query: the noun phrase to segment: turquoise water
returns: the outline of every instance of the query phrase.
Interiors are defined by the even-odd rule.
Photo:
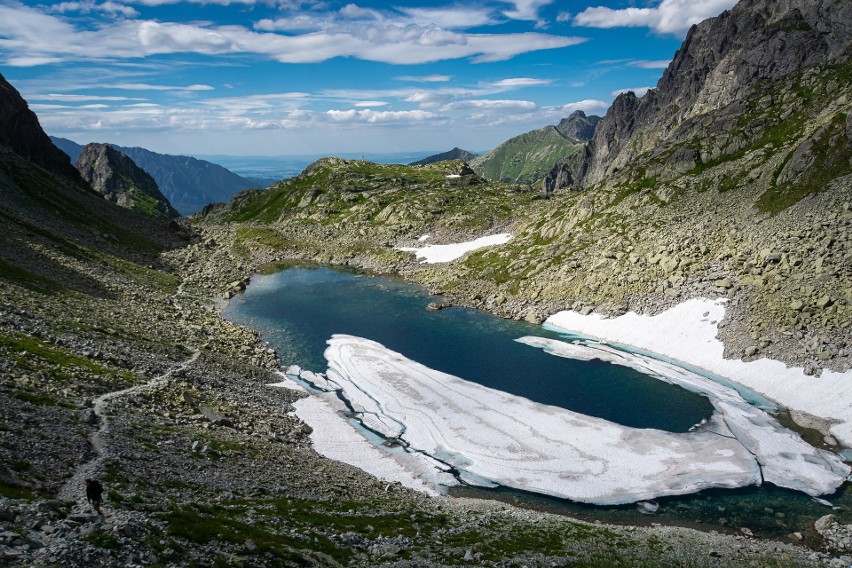
[[[480,384],[542,403],[561,407],[638,428],[654,428],[683,433],[712,414],[712,406],[705,397],[665,383],[628,368],[598,361],[577,361],[553,356],[514,340],[527,334],[558,338],[559,334],[535,325],[505,320],[483,312],[457,307],[428,312],[426,305],[435,300],[418,287],[396,279],[371,277],[333,271],[325,268],[295,268],[272,275],[255,277],[247,291],[230,304],[225,313],[226,317],[262,331],[265,339],[279,351],[282,362],[321,372],[327,368],[323,353],[328,339],[335,333],[349,334],[374,340],[424,365]]]
[[[429,367],[546,404],[555,405],[629,426],[683,432],[713,413],[708,399],[623,367],[597,361],[585,362],[556,357],[514,341],[525,334],[562,339],[559,333],[535,325],[505,320],[482,312],[456,307],[428,312],[426,305],[441,300],[404,281],[320,268],[294,268],[270,276],[255,276],[246,292],[233,299],[223,314],[229,319],[260,331],[264,339],[278,351],[282,363],[321,372],[327,368],[323,354],[327,341],[335,332],[369,338]],[[792,531],[806,532],[816,519],[828,513],[836,514],[841,522],[852,524],[852,497],[848,485],[828,498],[842,510],[831,510],[803,494],[774,487],[706,491],[685,497],[659,499],[660,509],[654,516],[641,515],[634,506],[597,507],[507,489],[487,490],[463,487],[451,492],[510,501],[525,506],[610,522],[656,522],[735,532],[746,526],[756,534],[784,539]]]

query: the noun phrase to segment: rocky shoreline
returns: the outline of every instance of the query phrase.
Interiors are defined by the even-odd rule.
[[[10,566],[47,565],[179,565],[223,562],[253,565],[439,566],[457,564],[492,566],[550,566],[573,562],[582,565],[711,565],[847,565],[851,558],[775,541],[669,527],[623,527],[585,523],[493,502],[445,497],[430,498],[371,477],[354,468],[317,456],[310,447],[305,425],[287,413],[295,393],[265,386],[277,380],[278,358],[259,342],[257,335],[220,319],[216,298],[241,285],[267,258],[248,259],[234,254],[218,229],[163,257],[179,278],[162,278],[170,272],[116,273],[113,266],[89,265],[112,292],[105,297],[34,297],[13,285],[0,313],[6,337],[36,338],[44,352],[27,364],[16,364],[10,370],[20,398],[3,400],[2,447],[15,456],[18,470],[4,470],[4,487],[20,487],[21,497],[0,497],[0,558]],[[93,472],[107,487],[106,518],[91,515],[73,475],[97,458],[100,466]],[[61,353],[67,372],[77,373],[72,392],[44,385],[42,377]],[[135,385],[144,385],[95,409],[94,399]],[[87,440],[107,419],[109,427],[101,433],[102,449],[94,450]],[[53,405],[19,393],[43,391],[56,399]],[[10,361],[17,353],[6,344]],[[105,376],[115,376],[115,383],[102,382]],[[393,527],[378,527],[390,519]]]

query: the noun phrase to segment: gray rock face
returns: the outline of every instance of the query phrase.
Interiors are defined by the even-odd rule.
[[[7,148],[22,157],[49,170],[73,181],[81,187],[85,186],[76,170],[68,162],[63,152],[54,146],[42,129],[35,114],[30,110],[26,102],[14,87],[0,74],[0,145]]]
[[[569,117],[562,119],[556,128],[559,133],[566,138],[582,142],[591,140],[594,135],[596,128],[602,117],[594,115],[588,116],[582,111],[578,110],[571,114]]]
[[[160,191],[152,177],[139,167],[127,156],[107,144],[89,144],[83,150],[77,160],[77,168],[83,178],[91,184],[94,189],[103,195],[106,199],[119,205],[142,213],[149,216],[166,220],[181,216],[171,205],[168,200]]]
[[[744,103],[748,98],[757,96],[767,84],[817,66],[849,59],[852,34],[852,5],[843,0],[788,0],[784,1],[744,0],[731,10],[693,27],[656,86],[640,99],[632,93],[619,95],[596,131],[585,160],[571,163],[571,179],[579,187],[590,187],[605,180],[619,179],[640,156],[656,153],[664,158],[663,150],[690,143],[694,138],[706,136],[709,130],[730,132],[744,127],[736,121],[750,110]],[[710,159],[732,154],[744,145],[729,141],[703,158]],[[757,130],[758,135],[772,125],[758,123],[744,125],[746,131]],[[675,170],[684,169],[691,161],[675,163]],[[701,120],[707,115],[715,115],[713,120]]]

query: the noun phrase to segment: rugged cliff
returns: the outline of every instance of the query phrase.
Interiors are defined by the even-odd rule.
[[[77,159],[76,166],[83,178],[106,199],[123,207],[134,210],[151,217],[166,220],[181,216],[161,192],[153,178],[146,172],[140,168],[127,156],[109,145],[92,143],[86,146]]]
[[[22,157],[36,164],[76,182],[81,188],[85,186],[75,168],[69,163],[63,152],[54,146],[42,129],[35,114],[31,110],[15,88],[0,74],[0,146],[5,147]]]
[[[649,184],[683,179],[682,187],[698,177],[716,187],[758,183],[767,194],[763,204],[770,208],[777,194],[794,193],[779,206],[812,191],[814,187],[790,188],[793,183],[805,184],[847,173],[852,149],[848,94],[852,30],[852,5],[842,0],[812,1],[781,1],[743,0],[731,10],[693,27],[656,86],[639,99],[631,92],[618,96],[585,151],[558,165],[550,175],[552,187],[588,188],[601,184]],[[709,178],[704,171],[740,159],[747,153],[753,154],[734,180],[725,173]],[[829,162],[836,166],[830,173],[824,169]]]
[[[189,156],[162,154],[139,147],[128,147],[111,144],[115,149],[131,158],[135,164],[150,174],[156,182],[159,189],[174,207],[183,215],[192,215],[209,203],[225,201],[240,191],[252,187],[263,187],[275,180],[257,180],[244,178],[217,164]],[[64,138],[50,137],[53,142],[75,162],[85,146]]]

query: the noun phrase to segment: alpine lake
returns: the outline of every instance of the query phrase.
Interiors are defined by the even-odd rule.
[[[555,357],[514,340],[530,335],[570,341],[584,338],[462,307],[428,310],[429,303],[440,304],[441,299],[402,279],[376,276],[337,268],[301,265],[254,277],[245,292],[233,298],[222,313],[227,319],[260,332],[263,340],[276,350],[282,363],[321,373],[326,371],[325,347],[333,334],[346,334],[370,339],[430,368],[544,404],[553,405],[636,428],[651,428],[683,433],[710,416],[714,409],[705,397],[661,381],[630,368],[596,360],[584,361]],[[705,490],[688,496],[656,498],[659,508],[654,515],[643,514],[636,505],[594,506],[506,488],[488,489],[464,485],[450,488],[449,494],[490,499],[591,521],[631,524],[659,523],[736,533],[744,526],[758,536],[798,541],[791,533],[800,533],[807,543],[816,544],[819,538],[812,525],[821,516],[832,513],[844,524],[852,523],[852,489],[848,482],[833,495],[822,496],[832,502],[833,509],[805,494],[773,486]],[[775,416],[788,427],[793,426],[783,409],[776,409]],[[761,398],[742,390],[743,397],[754,404],[763,404]],[[806,440],[816,444],[820,436],[798,430]]]

